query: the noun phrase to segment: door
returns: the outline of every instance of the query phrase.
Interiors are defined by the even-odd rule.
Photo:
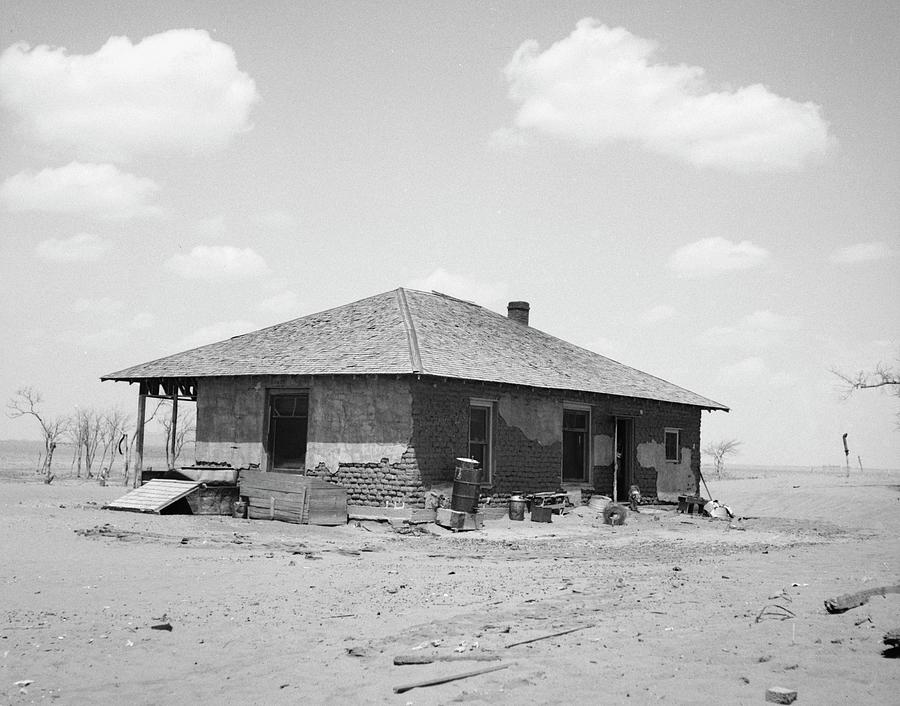
[[[304,474],[306,469],[305,461],[307,441],[308,407],[308,395],[304,393],[271,393],[269,400],[269,411],[267,447],[270,471]]]
[[[627,501],[629,488],[632,483],[632,473],[634,456],[633,441],[633,420],[629,418],[616,418],[616,462],[614,496],[615,501]]]
[[[588,431],[589,413],[585,411],[565,409],[563,413],[563,456],[562,481],[581,482],[587,480],[588,458]]]

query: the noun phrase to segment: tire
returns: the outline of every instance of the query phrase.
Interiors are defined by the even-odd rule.
[[[603,519],[605,524],[616,525],[623,525],[627,516],[627,510],[624,506],[613,503],[608,503],[603,510]]]

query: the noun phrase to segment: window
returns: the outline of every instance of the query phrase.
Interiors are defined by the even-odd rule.
[[[308,394],[272,392],[269,399],[269,422],[267,447],[271,470],[292,473],[304,473],[307,440]]]
[[[574,481],[581,482],[589,479],[588,437],[589,421],[589,411],[580,409],[564,408],[563,415],[563,454],[562,477],[563,481]]]
[[[492,458],[492,404],[488,402],[477,402],[473,401],[470,405],[469,412],[469,440],[468,449],[469,457],[478,461],[480,466],[483,470],[483,483],[490,483]]]
[[[680,431],[676,429],[665,429],[665,457],[666,461],[676,462],[680,462]]]

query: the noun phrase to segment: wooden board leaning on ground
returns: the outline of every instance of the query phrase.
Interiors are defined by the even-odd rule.
[[[239,480],[240,496],[248,498],[248,518],[253,519],[268,519],[303,524],[326,525],[338,525],[347,523],[347,494],[346,489],[317,478],[290,474],[255,471],[241,471]]]

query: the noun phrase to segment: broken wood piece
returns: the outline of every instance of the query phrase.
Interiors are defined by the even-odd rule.
[[[781,687],[771,687],[766,692],[765,700],[768,702],[780,704],[791,704],[797,699],[797,691]]]
[[[766,604],[757,616],[755,622],[757,623],[761,622],[764,618],[770,618],[782,620],[792,619],[796,617],[794,612],[787,608],[778,604]]]
[[[543,640],[561,636],[593,627],[593,625],[586,625],[558,632],[529,639],[509,644],[505,646],[506,649]]]
[[[459,674],[445,676],[398,686],[393,688],[394,693],[402,693],[416,688],[437,685],[472,677],[504,669],[510,665],[502,665],[494,666]]]
[[[852,609],[863,605],[868,602],[869,598],[879,595],[883,596],[889,593],[900,593],[900,584],[887,586],[869,589],[849,594],[842,595],[835,598],[825,600],[824,604],[827,611],[832,614],[845,612]]]
[[[394,665],[399,666],[408,665],[429,664],[438,661],[500,661],[500,656],[491,654],[481,654],[469,653],[467,654],[439,655],[415,654],[408,654],[395,656],[393,660]]]

